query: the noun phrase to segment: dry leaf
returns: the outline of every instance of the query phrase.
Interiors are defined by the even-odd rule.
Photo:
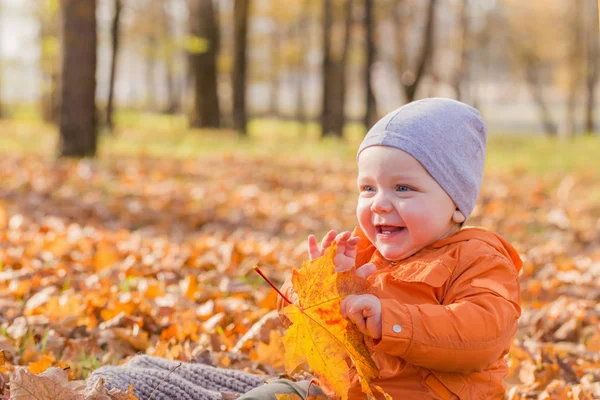
[[[262,364],[270,366],[274,368],[280,368],[284,366],[284,359],[285,349],[283,345],[281,332],[273,329],[270,333],[270,340],[268,345],[262,342],[259,342],[256,352],[256,361]]]
[[[334,392],[343,399],[347,399],[347,391],[350,385],[347,357],[351,359],[360,377],[367,382],[379,376],[379,372],[364,342],[364,337],[353,324],[341,316],[340,303],[346,295],[364,293],[369,286],[367,281],[357,276],[353,270],[336,274],[333,259],[335,252],[335,246],[331,246],[323,256],[311,261],[305,261],[302,269],[293,271],[292,284],[299,299],[299,305],[290,304],[282,310],[293,324],[284,335],[286,366],[287,371],[291,373],[300,365],[307,362],[311,370],[320,380],[322,388]]]
[[[73,386],[68,380],[67,372],[59,368],[49,368],[44,372],[38,375],[32,373],[20,367],[11,374],[10,379],[11,396],[16,399],[55,400],[59,399],[64,400],[85,400],[84,395],[73,390]]]

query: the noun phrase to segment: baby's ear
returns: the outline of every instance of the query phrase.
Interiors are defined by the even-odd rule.
[[[454,212],[452,218],[455,223],[462,224],[464,221],[465,223],[466,218],[462,212],[458,210],[458,207]]]

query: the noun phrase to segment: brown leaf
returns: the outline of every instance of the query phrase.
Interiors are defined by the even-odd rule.
[[[99,378],[89,390],[85,392],[85,400],[139,400],[134,394],[134,390],[133,385],[130,385],[126,393],[118,389],[114,388],[109,391],[105,388],[104,383],[104,378]]]
[[[11,396],[16,399],[55,400],[59,399],[64,400],[84,400],[85,398],[83,394],[75,392],[72,385],[68,380],[68,376],[66,372],[60,368],[49,368],[44,372],[38,375],[32,373],[20,367],[11,374],[10,379]]]

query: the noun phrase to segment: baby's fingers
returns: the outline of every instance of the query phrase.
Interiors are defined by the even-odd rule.
[[[356,258],[357,251],[357,247],[360,240],[360,237],[356,236],[355,237],[351,237],[347,240],[344,253],[345,255],[354,259]]]
[[[348,239],[350,238],[351,233],[347,231],[346,231],[339,234],[335,237],[335,241],[337,245],[336,251],[336,255],[345,254],[346,250],[346,247],[348,243]]]
[[[366,327],[366,323],[365,319],[363,315],[363,310],[360,303],[359,297],[355,295],[350,295],[343,300],[341,304],[341,313],[343,317],[354,323],[360,332],[365,333]]]
[[[317,244],[316,237],[312,234],[308,236],[308,246],[309,260],[313,260],[321,256],[321,252]]]
[[[362,266],[356,270],[356,275],[364,279],[367,279],[370,275],[376,271],[376,267],[375,265],[371,263],[367,263]]]
[[[325,250],[330,247],[336,237],[337,233],[335,230],[330,230],[325,236],[322,241],[320,250],[322,255]]]

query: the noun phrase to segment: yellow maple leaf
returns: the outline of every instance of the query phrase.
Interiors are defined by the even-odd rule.
[[[347,399],[347,391],[350,385],[349,376],[350,367],[346,361],[349,356],[363,383],[363,389],[369,397],[373,395],[368,388],[368,382],[379,376],[379,372],[364,342],[364,337],[353,324],[342,317],[340,307],[342,299],[351,294],[367,293],[369,285],[367,281],[357,276],[354,270],[336,273],[333,258],[335,254],[335,246],[331,246],[323,256],[312,261],[305,261],[302,269],[293,271],[292,284],[299,299],[299,305],[291,304],[285,307],[283,311],[293,324],[287,331],[284,337],[286,366],[288,373],[292,373],[300,364],[307,363],[315,375],[319,377],[321,386],[335,393],[343,399]]]

